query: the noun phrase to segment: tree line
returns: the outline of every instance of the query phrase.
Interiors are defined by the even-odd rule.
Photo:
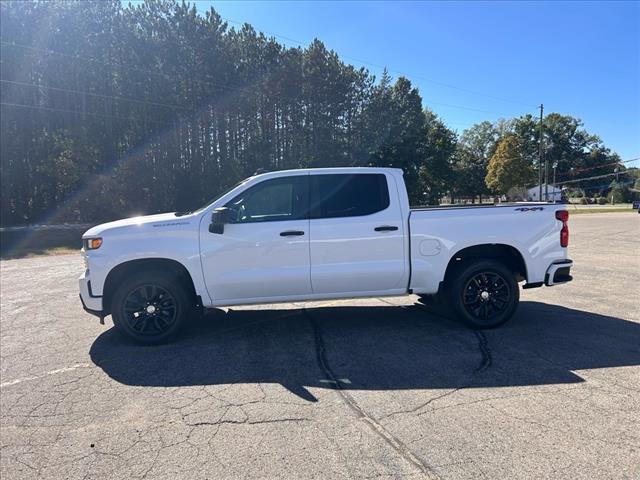
[[[445,195],[451,200],[506,193],[510,188],[536,182],[539,125],[533,116],[477,124],[458,135],[425,105],[417,88],[404,76],[394,80],[385,72],[380,78],[346,63],[317,39],[305,47],[290,48],[246,25],[232,29],[213,8],[197,14],[195,5],[171,0],[149,0],[133,6],[112,0],[96,2],[1,2],[1,16],[1,217],[3,225],[43,222],[97,222],[134,214],[193,209],[257,170],[334,166],[386,166],[403,168],[412,204],[437,204]],[[612,172],[610,165],[621,161],[596,136],[585,132],[579,119],[553,113],[544,117],[545,155],[557,162],[557,170],[574,179]],[[587,189],[597,184],[582,183]]]

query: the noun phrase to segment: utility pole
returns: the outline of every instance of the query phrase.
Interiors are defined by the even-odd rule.
[[[539,137],[539,198],[538,196],[539,201],[542,201],[542,168],[543,146],[543,103],[540,106]]]
[[[618,187],[619,175],[619,170],[617,166],[616,166],[614,170],[616,181],[615,179],[616,187]],[[610,192],[611,198],[611,205],[615,204],[614,203],[613,187]]]
[[[544,159],[544,172],[545,194],[545,202],[549,202],[548,187],[549,180],[548,169],[548,161],[546,155],[546,153],[544,147],[544,142],[542,138],[543,148],[542,155]]]
[[[545,202],[549,202],[548,189],[548,162],[545,154],[544,157],[544,166],[545,186]]]

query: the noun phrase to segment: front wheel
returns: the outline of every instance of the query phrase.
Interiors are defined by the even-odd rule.
[[[182,283],[176,277],[165,272],[142,272],[124,280],[114,293],[111,308],[114,324],[118,329],[139,343],[150,344],[156,344],[166,342],[174,337],[186,321],[190,308],[189,296]]]
[[[519,287],[514,274],[501,263],[491,260],[479,260],[463,264],[456,269],[448,286],[450,302],[455,313],[470,326],[477,329],[488,329],[497,327],[508,321],[514,314],[519,302]]]

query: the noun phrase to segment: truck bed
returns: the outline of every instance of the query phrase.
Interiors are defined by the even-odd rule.
[[[472,209],[487,208],[516,207],[554,206],[562,205],[558,204],[539,202],[508,202],[510,203],[488,204],[484,204],[444,205],[426,205],[410,206],[410,211],[444,210]]]
[[[497,246],[510,251],[524,262],[526,272],[524,276],[529,283],[537,283],[545,281],[545,273],[552,262],[566,259],[566,250],[560,246],[560,230],[563,224],[556,218],[555,211],[567,209],[564,204],[522,202],[483,205],[459,205],[411,207],[409,214],[411,277],[410,289],[419,293],[433,293],[437,291],[451,259],[457,258],[462,251],[472,247],[476,249]]]

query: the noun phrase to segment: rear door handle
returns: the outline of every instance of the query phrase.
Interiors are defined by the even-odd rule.
[[[376,231],[394,231],[398,230],[398,227],[396,226],[380,226],[373,229]]]
[[[304,231],[299,231],[292,230],[288,231],[284,231],[280,233],[280,236],[284,237],[291,236],[300,236],[304,235]]]

